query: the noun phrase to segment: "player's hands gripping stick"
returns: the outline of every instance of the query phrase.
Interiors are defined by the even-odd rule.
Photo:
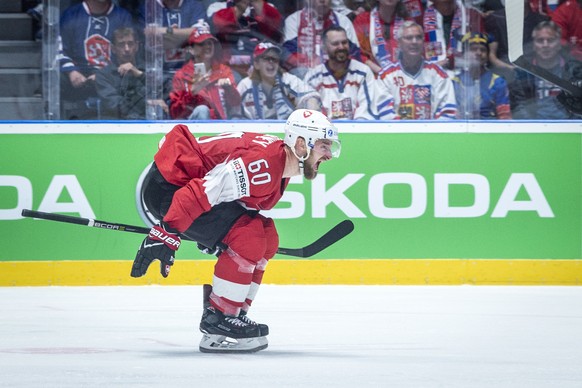
[[[152,227],[147,238],[145,238],[140,247],[134,260],[131,272],[131,277],[140,277],[145,275],[150,264],[156,259],[160,261],[160,273],[164,278],[168,276],[172,265],[174,264],[174,254],[181,244],[181,240],[178,234],[167,231],[163,224]]]

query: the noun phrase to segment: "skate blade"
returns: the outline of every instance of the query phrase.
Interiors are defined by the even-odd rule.
[[[236,339],[222,335],[207,334],[203,334],[199,347],[199,350],[204,353],[253,353],[268,348],[268,341],[266,337],[262,337],[242,338]]]

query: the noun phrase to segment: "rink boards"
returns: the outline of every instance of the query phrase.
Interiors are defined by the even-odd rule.
[[[322,166],[319,177],[311,183],[293,179],[279,205],[267,214],[276,219],[281,246],[293,248],[308,244],[342,219],[351,218],[357,229],[348,237],[311,259],[300,260],[278,254],[270,264],[264,281],[279,284],[582,284],[582,122],[442,122],[371,123],[338,123],[343,148],[340,158]],[[158,141],[175,123],[4,122],[0,124],[0,236],[0,285],[199,284],[210,281],[214,260],[186,244],[177,252],[177,260],[169,278],[163,280],[154,267],[144,279],[129,278],[131,262],[143,236],[20,217],[23,208],[143,226],[148,222],[147,213],[139,203],[140,182],[157,148]],[[281,134],[282,122],[212,122],[187,124],[196,135],[245,130]]]

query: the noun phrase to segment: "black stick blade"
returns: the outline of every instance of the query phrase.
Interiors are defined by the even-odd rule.
[[[318,253],[350,234],[354,229],[354,223],[350,220],[344,220],[335,226],[321,237],[311,244],[302,248],[284,248],[280,247],[277,252],[280,254],[305,258],[310,257]]]

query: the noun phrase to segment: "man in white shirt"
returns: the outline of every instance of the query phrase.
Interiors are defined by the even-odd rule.
[[[456,119],[457,107],[453,83],[444,69],[435,62],[429,62],[424,59],[424,35],[422,27],[413,21],[406,21],[401,26],[398,33],[399,45],[401,52],[399,61],[384,68],[379,74],[379,78],[382,84],[379,90],[379,119]]]
[[[361,62],[351,58],[349,54],[349,43],[345,29],[339,26],[332,26],[325,31],[322,37],[324,50],[328,58],[326,62],[307,72],[305,79],[320,95],[322,102],[322,112],[332,120],[345,119],[349,120],[356,119],[372,120],[376,118],[373,108],[375,85],[376,81],[373,73],[369,67]]]

